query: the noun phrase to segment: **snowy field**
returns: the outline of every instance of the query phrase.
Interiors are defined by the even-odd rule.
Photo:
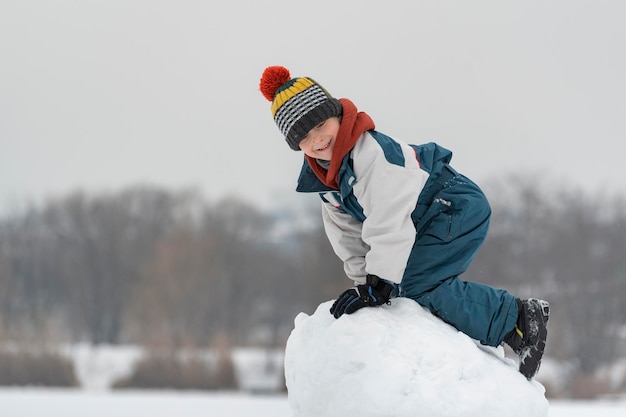
[[[529,396],[516,397],[511,394],[522,392],[525,386],[534,386],[521,377],[512,379],[507,376],[508,361],[496,358],[497,350],[484,355],[470,339],[440,323],[413,303],[399,301],[390,306],[367,310],[338,321],[318,312],[311,316],[299,315],[288,344],[291,349],[284,362],[286,374],[291,382],[291,403],[314,409],[301,401],[314,391],[328,403],[334,397],[323,390],[339,381],[339,376],[330,373],[330,382],[321,377],[337,367],[329,366],[331,354],[351,364],[339,341],[370,340],[365,347],[379,358],[399,357],[420,358],[421,373],[426,374],[426,381],[411,379],[416,387],[415,399],[429,390],[442,393],[428,398],[439,398],[443,407],[477,402],[480,416],[501,415],[493,412],[499,402],[516,409],[519,401],[537,401]],[[139,416],[162,417],[271,417],[294,417],[290,403],[284,394],[262,396],[232,392],[197,392],[166,390],[144,390],[114,391],[109,388],[113,381],[130,373],[133,364],[142,353],[138,347],[94,347],[77,345],[65,348],[64,353],[74,361],[81,389],[13,388],[0,387],[0,417],[124,417]],[[551,417],[626,417],[626,397],[614,400],[594,401],[557,400],[545,405],[541,415]],[[273,364],[283,363],[283,356],[277,352],[244,350],[236,350],[233,355],[240,379],[247,381],[249,388],[274,388],[275,372],[268,379],[272,384],[259,384],[257,364],[267,364],[269,358]],[[385,375],[386,401],[398,392],[408,392],[401,373],[388,370]],[[448,384],[448,388],[439,390],[436,383],[449,373],[450,369],[463,371],[466,379],[472,377],[472,384]],[[360,393],[367,393],[371,384],[377,382],[365,371],[374,365],[343,375],[342,384],[354,376],[370,382],[356,387]],[[293,378],[294,367],[305,374],[312,374],[319,385],[316,389]],[[344,388],[334,393],[335,403],[362,401]],[[405,415],[432,415],[421,401],[413,401]],[[401,323],[414,323],[419,329],[420,338],[412,336],[411,329],[394,322],[398,317]],[[449,346],[462,346],[464,355],[445,354]],[[326,351],[314,345],[315,341],[334,346]],[[388,342],[399,335],[410,340],[395,340],[393,350]],[[350,345],[350,359],[358,355],[358,349]],[[407,346],[419,347],[419,352],[406,352]],[[502,387],[486,384],[494,377]],[[328,311],[328,303],[322,303],[318,311]],[[472,416],[476,413],[453,413],[448,415]],[[373,333],[378,337],[371,337],[373,326],[381,327]],[[312,414],[316,417],[325,417],[326,412]],[[519,376],[516,367],[509,374]],[[324,338],[335,340],[334,344],[326,342]],[[373,359],[368,362],[376,364],[382,361]],[[549,374],[555,371],[545,367]],[[523,417],[536,417],[531,413]],[[542,390],[539,396],[545,401]],[[378,377],[383,372],[373,372]],[[504,413],[509,417],[516,413]],[[341,332],[341,337],[332,332]]]
[[[5,417],[124,417],[139,416],[162,417],[251,417],[292,417],[286,396],[252,396],[239,394],[189,393],[166,391],[140,391],[117,393],[106,391],[94,391],[2,388],[0,392],[0,416]],[[550,402],[549,417],[624,417],[626,413],[626,400],[620,401],[587,402],[559,401]]]

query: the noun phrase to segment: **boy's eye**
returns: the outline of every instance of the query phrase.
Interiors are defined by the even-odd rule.
[[[310,135],[313,130],[316,130],[324,126],[327,120],[325,120],[323,121],[314,127],[308,132],[303,136],[301,140],[306,140]]]

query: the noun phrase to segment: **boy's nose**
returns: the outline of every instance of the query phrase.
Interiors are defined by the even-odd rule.
[[[314,137],[314,142],[316,143],[320,143],[324,141],[324,137],[322,133],[316,133]]]

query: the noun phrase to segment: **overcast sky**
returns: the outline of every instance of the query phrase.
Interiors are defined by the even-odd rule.
[[[626,174],[623,161],[626,143],[626,2],[618,0],[489,1],[253,0],[190,1],[126,0],[5,0],[0,3],[0,205],[62,195],[78,189],[91,192],[112,191],[136,184],[152,184],[175,188],[194,186],[211,198],[233,195],[264,204],[291,194],[304,156],[288,148],[270,116],[270,105],[258,91],[258,80],[267,65],[285,65],[294,76],[312,76],[336,97],[346,97],[372,116],[380,131],[411,143],[435,141],[454,151],[453,166],[480,182],[515,173],[527,173],[539,181],[593,190],[626,190]]]

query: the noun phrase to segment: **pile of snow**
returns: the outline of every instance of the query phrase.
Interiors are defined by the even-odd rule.
[[[248,392],[260,394],[280,392],[284,389],[283,369],[284,357],[284,353],[282,350],[270,349],[266,350],[260,349],[245,349],[235,349],[232,356],[239,386],[241,390]]]
[[[86,390],[102,391],[111,389],[114,383],[131,375],[137,363],[149,353],[140,346],[136,345],[95,345],[81,344],[64,346],[63,354],[74,363],[76,374],[80,387]],[[279,349],[240,348],[232,350],[232,358],[240,390],[257,393],[275,393],[284,391],[283,367],[284,357],[284,351]],[[208,350],[203,354],[209,364],[216,359],[214,351]],[[184,356],[184,351],[179,353]]]
[[[528,381],[517,370],[517,363],[505,357],[504,349],[486,347],[446,324],[410,299],[399,298],[379,308],[365,308],[336,320],[329,312],[332,302],[322,303],[311,317],[301,312],[295,319],[295,327],[288,340],[285,355],[285,373],[289,402],[295,417],[357,416],[361,417],[406,416],[450,417],[454,416],[507,417],[547,416],[548,408],[544,387],[537,381]]]
[[[144,353],[142,348],[138,346],[123,346],[101,345],[96,346],[89,344],[77,344],[65,348],[65,355],[74,361],[77,379],[81,387],[88,390],[105,390],[110,388],[112,384],[120,379],[128,377],[132,372],[136,363],[142,358]]]

